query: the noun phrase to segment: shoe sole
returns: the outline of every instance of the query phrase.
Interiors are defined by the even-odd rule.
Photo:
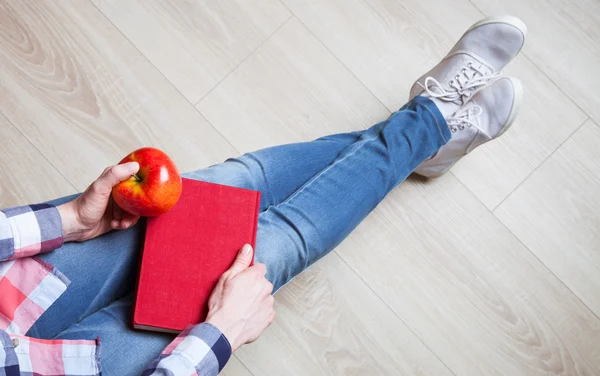
[[[465,32],[461,38],[470,31],[478,27],[489,24],[498,23],[507,24],[512,26],[518,29],[523,35],[524,42],[529,31],[526,25],[521,19],[511,16],[495,16],[493,17],[489,17],[479,21],[473,25]],[[515,56],[516,58],[521,51],[525,43],[523,43],[521,47]]]

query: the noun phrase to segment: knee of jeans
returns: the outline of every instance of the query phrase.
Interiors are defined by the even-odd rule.
[[[255,258],[257,262],[265,263],[267,269],[267,279],[272,282],[276,290],[284,285],[297,275],[326,254],[328,250],[318,228],[313,224],[290,218],[276,207],[271,207],[261,214],[259,220]]]
[[[260,164],[249,155],[245,155],[235,158],[231,158],[220,164],[214,165],[207,168],[182,174],[183,177],[195,180],[199,180],[213,183],[254,190],[263,191],[265,187],[264,176]]]
[[[255,255],[255,262],[264,263],[267,269],[266,277],[274,286],[273,293],[290,281],[295,276],[307,267],[308,263],[306,255],[301,244],[299,244],[284,231],[271,232],[267,231],[268,235],[263,231],[259,230],[259,236],[257,236],[257,241]]]

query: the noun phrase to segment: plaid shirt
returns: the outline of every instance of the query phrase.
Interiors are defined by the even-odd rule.
[[[93,340],[43,340],[23,336],[35,322],[68,287],[69,279],[43,260],[31,256],[58,248],[63,245],[62,224],[57,208],[47,204],[40,204],[6,209],[0,213],[0,376],[33,376],[43,375],[66,376],[92,376],[101,375],[100,338]],[[188,375],[210,376],[218,374],[231,355],[231,347],[223,334],[211,324],[189,325],[144,371],[143,376],[160,375]]]

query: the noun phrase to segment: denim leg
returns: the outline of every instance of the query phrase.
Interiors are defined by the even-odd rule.
[[[297,143],[271,147],[257,151],[248,153],[236,158],[229,159],[223,163],[182,175],[187,178],[254,190],[262,192],[260,210],[265,210],[270,206],[279,204],[310,179],[334,161],[340,152],[360,138],[364,131],[350,133],[331,135],[309,142]]]
[[[267,265],[267,277],[278,289],[339,244],[377,205],[387,194],[401,182],[423,161],[432,155],[451,138],[450,132],[443,117],[432,101],[422,97],[417,97],[390,118],[366,131],[357,142],[353,143],[340,153],[336,160],[280,204],[270,207],[260,215],[255,259]]]

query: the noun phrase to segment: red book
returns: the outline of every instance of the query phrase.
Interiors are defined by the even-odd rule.
[[[232,264],[238,252],[245,243],[255,246],[260,199],[260,192],[187,179],[183,179],[183,191],[178,203],[168,212],[157,217],[148,219],[134,310],[133,323],[136,329],[172,332],[179,332],[189,324],[201,323],[206,318],[208,300],[219,278]]]

